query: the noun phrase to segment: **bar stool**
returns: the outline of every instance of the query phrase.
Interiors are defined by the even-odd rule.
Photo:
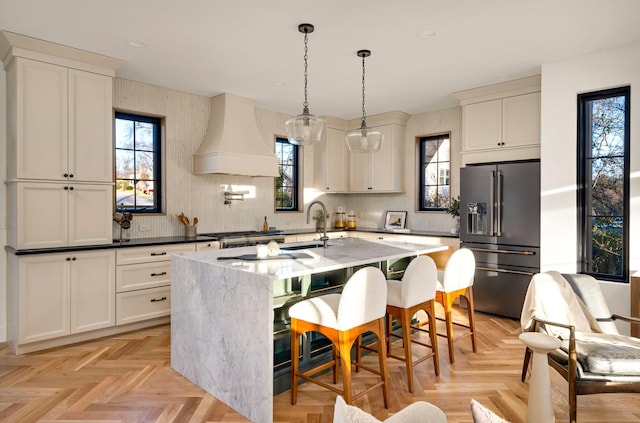
[[[291,403],[295,406],[297,399],[298,378],[320,385],[343,396],[347,404],[351,404],[353,400],[380,386],[383,390],[384,406],[388,408],[389,397],[388,392],[388,373],[386,362],[384,328],[387,287],[384,275],[378,268],[366,267],[355,272],[345,285],[341,294],[329,294],[308,299],[295,304],[289,310],[291,322],[292,377],[291,390]],[[309,331],[316,331],[327,337],[333,344],[333,360],[302,373],[299,372],[299,358],[300,336]],[[377,348],[382,352],[379,356],[379,371],[355,362],[351,363],[351,346],[364,333],[369,331],[375,334],[377,341]],[[382,380],[355,395],[352,394],[351,377],[351,364],[379,375]],[[337,384],[337,371],[338,359],[341,366],[343,382],[343,389],[324,383],[311,377],[317,373],[333,367],[333,383]]]
[[[454,342],[466,337],[470,336],[471,338],[473,352],[477,352],[475,324],[474,319],[474,309],[472,285],[473,285],[475,270],[475,259],[473,253],[468,248],[460,248],[453,253],[446,264],[443,277],[438,282],[436,290],[436,300],[444,307],[444,319],[446,326],[446,335],[438,333],[438,335],[447,338],[450,363],[454,364]],[[453,321],[452,314],[452,304],[458,296],[464,297],[467,302],[468,324]],[[470,330],[454,339],[453,329],[453,325],[460,326]]]
[[[413,392],[413,366],[433,357],[435,376],[440,375],[434,302],[437,280],[437,269],[434,260],[427,256],[419,256],[412,260],[406,269],[401,281],[395,280],[387,280],[387,340],[388,356],[405,362],[409,392]],[[403,338],[404,357],[393,355],[391,349],[391,336]],[[415,343],[431,349],[430,353],[414,361],[412,354],[412,345]],[[412,329],[429,333],[431,343],[427,344],[416,340],[412,340],[411,333]],[[420,310],[426,311],[428,320],[417,325],[411,325],[412,317]],[[402,336],[392,334],[392,322],[394,318],[401,324]],[[428,331],[420,327],[426,324],[430,325]]]

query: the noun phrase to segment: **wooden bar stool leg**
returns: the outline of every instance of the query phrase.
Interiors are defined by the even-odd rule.
[[[436,323],[434,302],[433,300],[428,303],[428,307],[427,314],[429,325],[429,333],[431,342],[432,350],[434,354],[433,359],[434,363],[435,375],[439,376],[440,371],[439,362],[439,356],[437,342],[437,336]]]
[[[444,298],[445,319],[447,336],[450,363],[454,365],[454,352],[453,329],[452,308],[452,304],[453,300],[448,293],[445,293]]]
[[[352,404],[351,369],[351,344],[345,339],[341,338],[345,335],[341,332],[339,333],[338,344],[340,360],[342,369],[343,385],[344,398],[346,403],[350,405]]]
[[[337,384],[338,382],[338,374],[337,370],[338,366],[338,355],[335,346],[332,346],[332,353],[333,361],[334,363],[332,373],[333,371],[333,384]]]
[[[291,404],[296,406],[297,400],[297,387],[298,389],[297,377],[299,365],[299,335],[296,328],[297,324],[296,319],[291,319],[291,358],[292,366],[291,389]]]
[[[389,400],[389,395],[388,384],[389,378],[388,374],[387,361],[386,350],[385,346],[384,317],[378,320],[377,345],[378,350],[380,353],[378,354],[381,377],[383,382],[382,389],[383,389],[384,405],[385,408],[388,408]]]
[[[474,307],[473,294],[472,287],[467,287],[466,297],[468,308],[468,315],[469,325],[471,333],[472,347],[473,352],[477,352],[477,345],[475,325],[474,314]]]
[[[409,392],[413,393],[413,363],[411,342],[410,331],[411,329],[410,324],[411,316],[408,315],[407,309],[403,308],[399,310],[401,315],[400,320],[402,332],[402,337],[404,345],[405,361],[405,365],[407,374],[408,386]]]

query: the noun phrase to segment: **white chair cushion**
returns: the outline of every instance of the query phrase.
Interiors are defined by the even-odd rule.
[[[453,253],[447,262],[443,277],[439,279],[437,290],[443,292],[451,292],[466,288],[473,285],[475,270],[475,258],[471,250],[464,248],[460,248]]]
[[[380,269],[373,267],[364,267],[353,274],[345,286],[341,295],[340,303],[338,309],[337,328],[340,330],[347,330],[384,317],[386,313],[387,289],[386,278]]]
[[[402,285],[402,281],[396,280],[387,280],[387,304],[397,307],[404,307],[401,297]]]
[[[501,418],[478,402],[472,398],[471,403],[471,410],[474,423],[507,423],[509,422]]]
[[[432,404],[423,401],[419,401],[411,404],[393,415],[384,421],[386,423],[447,423],[446,415],[439,408]],[[379,423],[382,422],[360,409],[354,406],[347,405],[342,397],[338,396],[335,403],[333,423]]]
[[[289,317],[332,328],[337,329],[337,317],[341,294],[328,294],[322,296],[311,298],[294,304],[289,310]]]

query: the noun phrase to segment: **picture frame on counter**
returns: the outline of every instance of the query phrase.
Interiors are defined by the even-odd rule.
[[[407,211],[387,211],[386,214],[384,227],[386,230],[405,229],[406,225]]]

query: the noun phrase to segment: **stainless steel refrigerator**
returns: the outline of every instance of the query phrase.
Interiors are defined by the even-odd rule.
[[[540,218],[540,161],[518,161],[466,166],[460,170],[460,232],[461,246],[473,250],[476,261],[476,270],[473,288],[475,310],[519,319],[527,288],[532,275],[539,272]]]

